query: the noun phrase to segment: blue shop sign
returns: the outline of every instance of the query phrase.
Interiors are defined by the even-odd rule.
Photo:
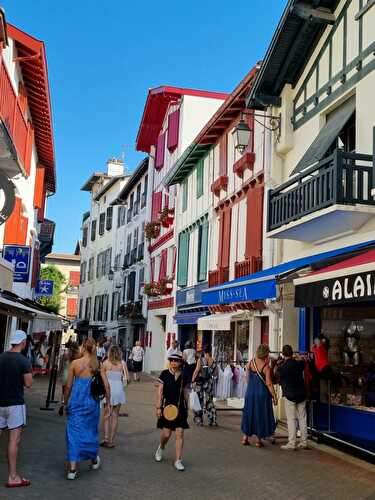
[[[36,294],[39,296],[52,296],[54,283],[52,280],[38,280],[36,286]]]
[[[25,246],[21,246],[5,245],[3,252],[3,258],[14,265],[14,270],[13,281],[20,283],[28,283],[29,279],[30,269],[30,260],[31,251],[30,247]]]

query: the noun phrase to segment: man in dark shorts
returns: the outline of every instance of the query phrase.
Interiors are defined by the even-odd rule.
[[[10,342],[11,346],[10,351],[0,354],[0,437],[4,430],[9,429],[8,459],[9,469],[8,481],[5,486],[11,488],[29,486],[30,481],[19,476],[16,469],[18,449],[22,433],[22,429],[26,424],[26,408],[24,398],[24,387],[31,387],[32,383],[32,371],[30,363],[27,358],[20,353],[26,346],[26,334],[21,330],[17,330],[11,334]]]

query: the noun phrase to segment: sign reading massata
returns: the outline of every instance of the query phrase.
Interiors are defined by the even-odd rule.
[[[375,270],[367,272],[342,276],[335,278],[304,284],[297,285],[295,292],[295,306],[297,307],[334,305],[347,304],[355,302],[363,302],[375,300]]]

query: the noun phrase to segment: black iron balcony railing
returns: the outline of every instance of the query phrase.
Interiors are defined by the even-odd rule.
[[[333,154],[268,193],[268,218],[267,225],[268,231],[274,230],[292,221],[296,221],[307,215],[336,204],[348,205],[361,204],[375,206],[375,201],[371,191],[375,186],[374,168],[372,155],[352,153],[347,153],[337,148]]]

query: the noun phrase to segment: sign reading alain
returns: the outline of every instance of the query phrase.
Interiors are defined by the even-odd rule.
[[[354,274],[306,284],[297,285],[295,293],[295,307],[322,306],[348,304],[358,302],[375,301],[375,271],[370,272]]]

